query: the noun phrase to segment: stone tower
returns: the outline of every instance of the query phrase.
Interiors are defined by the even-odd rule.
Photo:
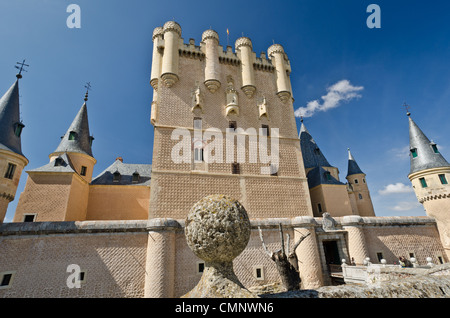
[[[437,146],[434,142],[430,141],[413,120],[408,111],[410,148],[410,172],[408,176],[411,182],[418,200],[425,208],[427,215],[435,218],[436,220],[442,243],[448,257],[450,257],[450,188],[448,182],[450,175],[450,165],[439,151]]]
[[[220,45],[218,32],[211,30],[204,30],[200,44],[196,45],[193,38],[184,44],[181,26],[172,20],[155,29],[153,33],[153,51],[150,83],[154,90],[150,121],[154,126],[154,141],[149,218],[184,219],[192,205],[207,195],[216,194],[228,195],[239,201],[245,206],[250,218],[279,217],[290,217],[304,215],[312,215],[306,178],[297,133],[289,75],[291,71],[289,60],[281,45],[275,44],[269,47],[267,55],[263,52],[259,57],[254,53],[251,40],[247,37],[238,38],[235,43],[235,52],[229,45],[225,48]]]
[[[22,77],[19,72],[16,80],[0,100],[0,176],[1,180],[0,187],[0,223],[3,222],[9,202],[14,200],[22,170],[28,163],[27,158],[23,155],[21,147],[21,135],[24,125],[20,119],[19,88],[19,79]]]
[[[313,138],[306,128],[302,119],[302,123],[299,136],[304,164],[306,172],[311,199],[312,207],[315,217],[322,217],[323,213],[327,212],[334,217],[354,214],[350,203],[346,185],[339,181],[339,172],[338,168],[333,166],[329,163]]]
[[[356,162],[349,149],[348,148],[348,153],[349,157],[348,162],[348,172],[346,178],[348,182],[349,195],[351,203],[354,211],[358,211],[355,214],[362,216],[375,216],[375,214],[369,190],[366,179],[366,175],[362,171]]]
[[[60,142],[56,150],[49,155],[50,162],[44,166],[28,171],[28,177],[24,191],[21,196],[15,213],[14,222],[31,221],[74,221],[85,220],[88,202],[89,188],[96,159],[93,157],[91,147],[94,138],[90,135],[87,111],[87,92],[84,102],[72,123]]]

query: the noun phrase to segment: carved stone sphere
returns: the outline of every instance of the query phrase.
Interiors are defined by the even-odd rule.
[[[191,208],[186,220],[185,233],[188,245],[195,255],[207,262],[212,263],[225,263],[230,262],[244,250],[248,243],[251,231],[250,222],[246,210],[238,201],[224,195],[211,195],[202,199]]]

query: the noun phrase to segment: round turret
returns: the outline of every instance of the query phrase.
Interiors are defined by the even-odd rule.
[[[277,79],[276,78],[277,88],[277,95],[282,102],[286,102],[290,99],[292,95],[291,91],[290,82],[287,73],[287,63],[285,53],[283,47],[279,44],[274,44],[268,48],[268,57],[272,60],[272,64],[275,66]]]
[[[203,32],[202,36],[202,40],[205,44],[205,53],[206,57],[205,70],[205,85],[212,94],[222,85],[219,79],[219,51],[218,47],[219,43],[219,36],[217,32],[211,29],[210,29]]]
[[[242,85],[241,89],[243,90],[247,97],[251,98],[254,94],[256,90],[255,82],[254,77],[254,70],[253,66],[254,62],[253,56],[252,45],[250,38],[246,37],[241,37],[236,40],[235,45],[236,52],[240,55],[241,62],[242,68]]]
[[[173,21],[169,21],[164,24],[163,28],[164,36],[164,51],[163,55],[162,62],[161,78],[166,86],[170,87],[175,84],[178,80],[179,47],[179,43],[181,36],[181,27],[177,22]]]

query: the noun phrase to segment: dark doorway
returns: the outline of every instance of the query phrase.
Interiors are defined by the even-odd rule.
[[[327,265],[332,264],[340,265],[340,260],[338,248],[337,241],[323,241],[323,246],[325,254],[325,257]]]

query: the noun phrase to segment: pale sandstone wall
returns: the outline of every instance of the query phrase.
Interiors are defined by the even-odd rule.
[[[149,221],[104,221],[24,223],[8,223],[0,226],[0,272],[15,271],[14,280],[10,288],[0,290],[0,297],[180,297],[196,285],[202,275],[198,273],[198,262],[202,261],[194,255],[187,245],[183,230],[185,220],[154,219]],[[306,216],[292,219],[269,219],[253,220],[251,238],[245,250],[234,260],[234,271],[246,288],[280,281],[275,264],[263,250],[258,231],[258,226],[262,227],[264,240],[270,252],[280,249],[279,222],[283,225],[284,233],[290,235],[290,247],[300,237],[308,233],[312,234],[301,243],[296,252],[299,260],[303,289],[323,287],[324,281],[317,236],[323,235],[320,225],[322,220]],[[377,263],[376,253],[381,251],[388,263],[393,263],[396,256],[414,252],[419,264],[423,264],[425,258],[430,256],[437,263],[436,255],[445,256],[439,238],[434,220],[430,218],[364,218],[354,216],[335,219],[339,231],[346,230],[349,255],[355,257],[358,249],[362,249],[361,258],[369,256],[372,262]],[[86,280],[80,289],[69,289],[65,283],[69,275],[66,271],[69,264],[78,264],[86,274]],[[254,273],[255,266],[263,269],[263,279],[256,279]]]
[[[86,220],[144,220],[148,219],[148,215],[150,190],[150,186],[131,186],[109,185],[89,185],[89,196]]]
[[[71,188],[73,174],[66,174],[52,175],[36,173],[30,173],[27,179],[24,191],[21,195],[18,203],[13,221],[16,222],[23,222],[23,214],[28,213],[37,213],[36,222],[47,221],[64,221],[64,219]]]
[[[85,222],[78,226],[72,222],[62,222],[64,223],[18,224],[11,223],[5,227],[1,228],[0,245],[0,272],[15,271],[11,288],[0,289],[0,297],[134,297],[142,297],[144,293],[145,269],[145,261],[147,246],[147,234],[145,230],[140,232],[127,231],[120,228],[115,232],[105,223],[89,223]],[[71,273],[66,272],[69,264],[78,264],[85,273],[85,282],[81,283],[81,288],[68,288],[66,281]],[[90,230],[82,230],[83,226],[90,227]],[[5,235],[12,232],[16,235]],[[123,224],[125,228],[131,225]],[[45,234],[39,235],[40,230]]]
[[[22,171],[28,162],[26,158],[24,157],[8,151],[0,150],[0,176],[1,180],[0,185],[0,223],[3,222],[7,209],[8,205],[15,197],[17,189],[20,179]],[[9,163],[16,165],[15,171],[12,179],[4,178],[5,174],[7,171]]]
[[[345,230],[349,233],[348,243],[351,257],[355,257],[356,263],[362,263],[364,255],[369,258],[372,263],[378,263],[377,253],[381,253],[388,264],[398,263],[398,256],[404,256],[409,259],[409,253],[414,253],[418,263],[422,265],[426,264],[426,257],[433,257],[433,262],[438,263],[438,256],[443,257],[444,262],[448,262],[444,249],[440,240],[435,219],[427,217],[366,217],[360,218],[354,223],[349,222],[351,218],[345,217],[341,219],[341,221]],[[362,232],[365,237],[360,237]],[[359,233],[358,235],[352,233]]]
[[[291,217],[299,215],[311,215],[309,196],[298,139],[293,107],[290,102],[282,103],[276,95],[276,82],[273,72],[255,70],[255,80],[257,91],[251,100],[241,90],[241,71],[239,66],[227,64],[218,64],[218,78],[221,82],[221,87],[213,94],[203,85],[205,60],[179,56],[179,81],[169,89],[159,81],[158,90],[158,114],[155,124],[154,150],[152,163],[152,183],[149,218],[157,217],[184,218],[192,205],[206,195],[219,193],[228,195],[240,201],[246,208],[251,218],[276,217]],[[213,127],[225,132],[230,120],[237,121],[237,126],[244,129],[251,128],[260,129],[262,124],[269,124],[269,128],[280,128],[280,160],[278,176],[262,175],[260,168],[270,166],[262,163],[249,163],[249,151],[254,154],[258,149],[249,149],[247,136],[246,163],[240,163],[240,175],[231,175],[232,165],[226,162],[195,165],[188,163],[174,163],[171,159],[171,151],[178,141],[171,139],[172,129],[179,127],[190,129],[193,138],[193,117],[202,117],[202,129]],[[227,117],[225,113],[227,76],[231,76],[239,96],[239,116],[233,115]],[[192,112],[192,91],[199,85],[203,95],[203,112]],[[265,117],[259,118],[259,105],[263,95],[267,100],[269,121]],[[224,142],[223,155],[225,161],[226,151]],[[235,58],[234,53],[227,53]]]
[[[65,214],[64,221],[82,221],[86,220],[86,216],[88,203],[89,189],[89,184],[83,179],[80,176],[74,175],[71,186],[70,193],[67,204],[67,208]]]

